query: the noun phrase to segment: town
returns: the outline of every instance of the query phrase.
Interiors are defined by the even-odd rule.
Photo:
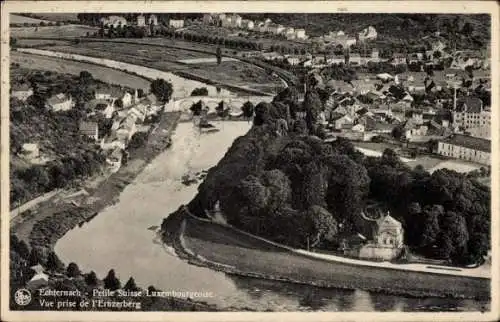
[[[79,279],[88,287],[141,293],[132,276],[123,288],[112,268],[101,282],[94,271],[84,275],[74,262],[104,270],[96,261],[104,256],[117,271],[130,264],[137,280],[149,281],[148,272],[157,273],[163,266],[145,269],[109,252],[125,235],[138,236],[135,245],[125,246],[124,254],[141,254],[138,258],[159,257],[151,243],[151,231],[182,260],[228,274],[332,288],[382,290],[403,296],[471,298],[483,304],[491,267],[490,225],[491,171],[491,55],[488,18],[483,15],[340,14],[174,13],[81,13],[51,21],[51,15],[11,15],[10,110],[10,183],[11,249],[18,272],[11,272],[11,283],[33,289]],[[168,309],[175,307],[214,310],[214,303],[190,301],[156,304]],[[122,232],[101,240],[115,239],[102,251],[88,238],[108,229]],[[424,277],[430,282],[419,289],[408,285]],[[109,212],[108,222],[93,224],[101,212]],[[172,272],[180,281],[184,276],[184,268]],[[164,280],[161,289],[172,287],[172,280]],[[339,275],[331,276],[331,265],[337,265]],[[88,232],[75,232],[83,225],[88,225]],[[398,270],[393,278],[386,270]],[[169,260],[157,259],[167,267]],[[234,304],[220,298],[227,307]],[[59,257],[70,264],[66,269]],[[140,210],[137,203],[148,204]]]

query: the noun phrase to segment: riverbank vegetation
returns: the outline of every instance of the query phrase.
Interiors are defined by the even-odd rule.
[[[381,157],[367,157],[356,151],[350,142],[340,139],[331,143],[325,143],[320,139],[322,128],[314,125],[322,106],[318,94],[312,91],[307,93],[304,103],[301,107],[292,89],[288,89],[275,98],[272,104],[260,103],[255,108],[254,126],[246,135],[237,139],[217,166],[211,169],[199,189],[199,193],[189,205],[191,211],[202,216],[219,201],[221,209],[229,223],[246,231],[295,247],[307,248],[308,243],[318,249],[335,250],[340,242],[338,237],[353,234],[364,229],[360,214],[366,204],[374,202],[381,204],[381,211],[391,210],[393,216],[402,223],[405,230],[405,244],[419,255],[447,260],[454,264],[481,263],[490,247],[490,190],[470,179],[466,175],[444,169],[429,173],[420,167],[410,168],[403,164],[393,150],[387,149]],[[305,111],[305,119],[300,118],[300,111]]]

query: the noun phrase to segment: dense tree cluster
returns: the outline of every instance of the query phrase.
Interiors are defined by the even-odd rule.
[[[163,79],[158,78],[150,83],[150,92],[156,96],[160,101],[164,102],[168,102],[170,99],[173,92],[173,88],[172,83],[169,82]]]
[[[322,103],[314,91],[307,92],[302,108],[297,103],[295,89],[289,88],[276,96],[272,103],[259,103],[255,108],[254,125],[246,136],[238,138],[218,165],[210,170],[196,197],[189,206],[192,211],[201,215],[218,201],[229,223],[248,231],[284,243],[298,247],[334,248],[338,241],[337,235],[359,232],[363,223],[360,214],[367,203],[378,202],[384,210],[390,210],[394,217],[401,221],[406,232],[405,243],[415,252],[428,257],[444,259],[461,264],[480,262],[489,248],[490,228],[490,190],[466,176],[450,170],[440,170],[431,174],[419,167],[412,169],[406,166],[392,149],[385,151],[382,157],[366,157],[355,149],[348,140],[340,139],[331,143],[325,143],[316,136],[315,120],[322,109]],[[282,119],[290,129],[286,135],[280,135],[278,129]]]
[[[199,87],[201,88],[196,88],[191,92],[191,96],[208,96],[208,89],[205,87]]]

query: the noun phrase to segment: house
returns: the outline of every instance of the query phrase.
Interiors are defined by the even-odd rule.
[[[144,105],[145,103],[148,107],[146,116],[150,115],[155,114],[161,110],[164,106],[165,105],[161,103],[154,94],[149,94],[144,101]]]
[[[124,17],[120,16],[112,15],[113,16],[105,17],[100,19],[101,24],[105,27],[109,27],[112,26],[115,28],[119,26],[125,26],[128,24],[126,19]]]
[[[208,25],[209,25],[213,24],[214,20],[212,14],[206,13],[203,16],[202,20],[203,24]]]
[[[365,132],[365,126],[363,124],[359,123],[357,124],[352,127],[352,131],[359,132]]]
[[[295,37],[293,38],[298,39],[305,39],[307,38],[306,34],[305,29],[295,29]]]
[[[134,115],[134,116],[138,122],[144,122],[145,119],[148,113],[148,107],[144,104],[142,102],[140,103],[139,103],[130,108],[128,112],[128,115]]]
[[[20,156],[21,154],[21,157],[29,161],[31,161],[37,158],[39,158],[40,155],[39,148],[38,144],[34,143],[26,143],[22,145]]]
[[[130,114],[119,123],[118,128],[116,131],[116,135],[119,140],[124,140],[125,142],[129,142],[132,137],[136,132],[137,131],[136,126],[136,117],[134,113]]]
[[[127,91],[122,97],[121,99],[123,104],[123,107],[126,108],[132,105],[133,102],[135,102],[135,96],[134,96],[129,92]]]
[[[470,128],[474,128],[483,126],[491,126],[491,112],[483,109],[483,105],[482,100],[476,97],[472,96],[467,96],[457,100],[456,109],[452,111],[453,127],[457,128],[461,128],[465,130]]]
[[[151,14],[150,16],[149,14],[148,21],[148,25],[152,25],[157,26],[158,24],[158,19],[156,15],[155,14]]]
[[[485,126],[481,126],[471,127],[466,130],[465,133],[472,136],[486,139],[490,139],[491,137],[491,124],[490,126],[489,124]]]
[[[109,154],[106,158],[106,163],[108,164],[110,173],[114,173],[117,172],[120,168],[122,164],[123,154],[123,149],[119,148],[115,148]]]
[[[362,64],[362,60],[360,54],[356,53],[352,53],[348,56],[349,58],[348,63],[353,66],[358,66]]]
[[[491,161],[491,141],[486,139],[470,136],[458,134],[455,134],[446,139],[439,140],[436,153],[440,155],[446,156],[469,161],[475,162],[486,165],[490,165]]]
[[[124,150],[126,147],[126,142],[123,140],[118,140],[118,138],[114,137],[104,140],[104,139],[101,141],[100,148],[105,151],[109,150],[113,150],[118,148],[122,150]]]
[[[146,26],[146,22],[145,17],[143,14],[140,14],[137,18],[137,26],[142,27]]]
[[[362,238],[363,240],[359,242],[357,246],[353,246],[343,249],[345,254],[367,260],[378,260],[389,261],[398,257],[404,249],[404,230],[401,223],[389,214],[385,215],[382,215],[377,219],[370,218],[363,214],[362,219],[357,225],[362,232],[358,233]]]
[[[394,53],[391,60],[391,64],[394,66],[403,64],[407,64],[407,62],[406,55],[399,53]]]
[[[93,139],[96,141],[98,140],[98,126],[97,122],[91,121],[81,121],[79,125],[79,130],[80,134]]]
[[[339,130],[344,129],[349,129],[353,127],[354,123],[354,121],[352,117],[348,115],[345,115],[339,118],[334,121],[335,129]]]
[[[48,285],[49,277],[48,275],[42,272],[34,275],[26,284],[27,288],[33,291],[38,290]]]
[[[409,64],[417,64],[422,61],[423,57],[424,56],[420,53],[412,53],[408,55],[407,62]]]
[[[32,94],[33,96],[33,89],[26,83],[22,83],[24,84],[20,84],[14,85],[11,89],[11,97],[13,97],[18,99],[22,101],[26,101]]]
[[[295,37],[295,29],[292,27],[288,27],[286,28],[285,29],[283,33],[284,33],[284,34],[287,38],[291,36],[294,37]]]
[[[327,63],[328,65],[339,64],[344,64],[346,60],[346,59],[344,55],[335,55],[332,57],[327,59]]]
[[[287,63],[292,66],[295,66],[299,64],[300,62],[300,58],[295,56],[290,56],[286,58]]]
[[[242,24],[242,17],[237,14],[233,14],[231,17],[231,27],[236,28],[241,28]]]
[[[254,22],[252,20],[244,19],[241,22],[241,28],[248,30],[253,30],[255,26]]]
[[[366,28],[359,33],[358,32],[358,37],[361,42],[372,40],[375,40],[377,37],[377,33],[376,29],[372,26],[370,26]]]
[[[54,95],[47,99],[46,106],[49,109],[55,112],[62,111],[67,111],[71,109],[74,105],[72,98],[70,96],[63,93],[59,93],[59,94]]]
[[[94,99],[87,103],[88,108],[96,113],[100,113],[101,114],[106,118],[111,118],[115,110],[113,102],[113,100],[109,99]]]
[[[180,20],[170,19],[169,22],[169,26],[176,29],[183,28],[184,26],[184,20]]]
[[[391,75],[387,73],[381,73],[376,75],[377,78],[382,80],[383,81],[389,81],[394,79],[395,78]]]
[[[428,131],[428,127],[426,125],[418,124],[415,123],[410,120],[408,121],[407,121],[403,129],[404,131],[405,138],[409,140],[410,141],[414,141],[419,140],[420,137],[422,137],[426,136]]]
[[[281,25],[277,24],[271,24],[267,26],[267,32],[269,32],[275,35],[278,35],[282,33],[285,29],[285,27]]]

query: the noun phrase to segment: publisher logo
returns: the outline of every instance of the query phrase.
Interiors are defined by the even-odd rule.
[[[22,288],[24,289],[19,289],[15,292],[14,297],[15,303],[22,306],[28,305],[31,301],[31,294],[29,290]]]

